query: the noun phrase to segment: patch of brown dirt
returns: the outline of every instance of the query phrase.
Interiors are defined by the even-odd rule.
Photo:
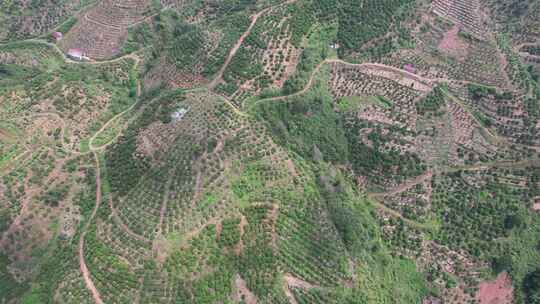
[[[445,33],[443,38],[441,42],[439,43],[438,48],[442,53],[446,54],[461,60],[465,59],[468,53],[469,45],[464,41],[460,38],[458,34],[460,30],[459,26],[455,25],[452,29]]]
[[[513,300],[513,289],[511,280],[507,273],[501,273],[495,281],[488,282],[484,282],[480,283],[476,298],[479,304],[511,304]]]
[[[299,288],[307,290],[315,288],[320,288],[320,286],[317,286],[310,283],[299,278],[293,276],[289,274],[284,274],[284,279],[286,283],[289,287]]]
[[[236,275],[234,283],[235,283],[235,289],[233,298],[236,303],[256,304],[259,302],[258,301],[255,295],[247,288],[247,284],[246,283],[239,275]]]
[[[532,207],[534,211],[540,212],[540,197],[537,197],[534,201],[533,207]]]
[[[293,276],[290,274],[284,274],[283,278],[285,283],[283,287],[284,289],[285,294],[289,300],[289,303],[293,304],[297,304],[298,302],[294,296],[291,290],[291,288],[300,288],[305,290],[309,290],[315,288],[320,288],[320,286],[317,286],[298,278]]]
[[[240,235],[240,239],[237,245],[234,250],[236,255],[238,256],[240,255],[242,251],[244,246],[243,242],[243,238],[245,231],[245,226],[249,224],[248,223],[246,218],[243,214],[241,217],[240,225],[239,223]]]

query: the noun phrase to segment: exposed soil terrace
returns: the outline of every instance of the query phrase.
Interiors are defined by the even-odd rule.
[[[503,272],[493,281],[489,282],[484,282],[480,283],[476,298],[479,304],[509,304],[513,303],[513,290],[511,279],[507,273]]]

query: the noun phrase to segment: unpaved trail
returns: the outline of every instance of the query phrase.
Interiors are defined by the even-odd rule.
[[[374,204],[376,208],[381,210],[389,214],[393,217],[400,219],[406,224],[411,227],[415,228],[419,230],[430,231],[434,230],[436,227],[431,224],[420,223],[416,221],[406,218],[399,212],[387,206],[382,202],[380,198],[368,193],[367,196],[369,198],[370,202]]]
[[[95,303],[100,304],[104,303],[101,298],[100,294],[93,282],[89,271],[87,267],[85,262],[84,251],[84,241],[87,231],[99,208],[101,201],[101,172],[99,160],[98,155],[94,153],[96,164],[96,203],[91,215],[84,226],[79,239],[78,252],[79,250],[79,258],[80,270],[83,276],[84,281],[87,288],[91,293]]]
[[[84,18],[91,23],[94,23],[100,25],[104,27],[107,27],[119,30],[123,30],[127,29],[127,27],[117,26],[118,25],[107,24],[97,20],[91,19],[93,18],[89,17],[89,13],[88,11],[85,15],[84,13]]]
[[[138,99],[142,93],[142,89],[140,80],[137,80],[137,100],[125,110],[117,114],[104,124],[89,140],[89,151],[83,152],[72,150],[66,145],[65,138],[66,123],[63,117],[57,112],[46,112],[34,113],[28,116],[11,118],[12,120],[44,116],[51,116],[59,121],[61,130],[60,134],[61,148],[70,154],[79,155],[85,155],[96,151],[100,151],[106,148],[114,142],[116,138],[101,146],[95,147],[93,143],[99,134],[103,131],[118,118],[130,111],[137,105]],[[133,69],[137,70],[140,64],[141,60],[139,56],[133,53],[125,56],[108,61],[92,62],[78,62],[72,61],[66,58],[66,62],[93,64],[102,64],[114,62],[129,58],[135,61]],[[54,46],[61,52],[55,44],[45,43]]]
[[[443,173],[450,173],[460,171],[484,171],[493,168],[508,168],[521,169],[529,167],[536,167],[540,166],[540,158],[530,158],[532,159],[527,159],[519,161],[497,161],[489,162],[473,165],[465,166],[447,167],[440,170]]]
[[[7,230],[4,231],[0,238],[0,248],[5,248],[6,244],[9,242],[8,237],[14,232],[20,230],[21,226],[21,222],[23,222],[25,218],[28,214],[29,205],[31,201],[39,192],[39,188],[31,188],[29,185],[30,178],[33,176],[31,171],[30,174],[25,178],[23,186],[25,195],[21,201],[21,207],[19,212],[15,218],[9,226]]]
[[[375,197],[379,197],[392,196],[403,192],[429,179],[433,177],[433,172],[428,170],[427,172],[419,176],[404,182],[396,187],[385,192],[379,193],[373,193],[372,196]]]
[[[297,0],[289,0],[279,4],[272,6],[268,7],[255,14],[251,16],[251,22],[246,31],[242,34],[229,53],[223,65],[218,72],[215,77],[208,86],[210,90],[213,90],[219,83],[222,79],[223,74],[233,58],[243,43],[246,37],[250,34],[258,19],[264,14],[279,6],[291,4]]]
[[[125,114],[133,109],[138,103],[140,96],[142,92],[141,80],[137,78],[137,85],[136,100],[128,108],[121,112],[117,114],[108,121],[90,138],[89,143],[89,149],[92,151],[102,150],[106,148],[110,145],[115,142],[116,137],[107,143],[96,148],[93,143],[100,133],[104,131],[111,124],[117,119],[118,119]],[[136,72],[138,70],[141,60],[138,56],[134,54],[130,54],[129,57],[135,60],[135,64],[133,68]]]
[[[477,164],[473,165],[456,166],[450,167],[452,166],[429,170],[425,173],[419,176],[409,180],[387,191],[370,193],[370,196],[374,198],[382,198],[386,196],[392,196],[403,192],[433,177],[433,173],[450,173],[462,171],[474,172],[475,171],[484,171],[493,168],[525,168],[533,166],[540,166],[540,159],[533,158],[519,161],[496,161]]]
[[[321,288],[321,287],[310,283],[299,278],[295,277],[288,273],[284,275],[284,279],[287,285],[291,287],[299,288],[307,290],[315,288]]]
[[[112,59],[104,60],[96,60],[78,61],[70,59],[56,44],[43,40],[35,38],[26,40],[20,41],[21,42],[25,42],[36,43],[49,46],[55,50],[63,59],[65,63],[72,64],[89,64],[93,65],[108,64],[118,62],[127,59],[133,59],[138,58],[138,53],[145,49],[138,50],[131,53],[120,56]],[[10,43],[5,44],[0,44],[1,45],[9,45]]]
[[[246,283],[244,279],[237,274],[235,277],[234,283],[236,290],[235,300],[239,303],[252,304],[257,304],[258,302],[257,298],[248,288]]]
[[[295,297],[290,288],[298,288],[303,289],[307,291],[314,288],[322,288],[319,286],[317,286],[298,278],[286,273],[283,277],[285,285],[283,286],[285,294],[288,299],[290,304],[298,304],[298,302]]]
[[[355,64],[344,61],[340,59],[328,59],[324,61],[327,63],[337,63],[349,66],[354,66],[362,68],[366,68],[377,69],[385,71],[393,72],[402,75],[403,77],[411,79],[420,82],[432,85],[436,82],[447,80],[442,78],[428,78],[412,73],[408,71],[391,66],[379,63],[365,63]]]
[[[317,74],[324,65],[333,63],[337,63],[349,66],[371,69],[375,71],[379,70],[384,71],[395,73],[401,75],[402,77],[410,79],[424,84],[428,86],[433,86],[435,83],[440,82],[449,81],[446,79],[440,78],[434,79],[426,78],[409,72],[405,70],[390,66],[382,64],[376,63],[365,63],[357,64],[349,63],[339,59],[326,59],[318,64],[313,70],[307,83],[305,87],[301,90],[292,94],[273,97],[258,100],[254,104],[271,101],[279,101],[287,99],[293,97],[305,94],[310,90],[313,85],[315,78]],[[366,74],[370,74],[368,69]]]
[[[404,183],[391,190],[381,193],[367,193],[367,196],[370,200],[379,209],[380,209],[394,217],[401,219],[405,223],[412,227],[422,230],[432,230],[436,228],[432,224],[426,223],[426,224],[405,218],[401,213],[385,205],[383,202],[384,197],[387,196],[397,194],[410,188],[426,180],[427,178],[432,176],[434,172],[439,173],[449,173],[461,171],[482,171],[497,167],[504,168],[526,168],[532,166],[540,166],[540,159],[536,158],[514,162],[510,161],[498,161],[468,166],[448,167],[426,172],[425,174]]]
[[[251,22],[249,26],[246,31],[242,34],[229,53],[224,63],[218,72],[215,78],[210,82],[209,87],[212,91],[219,83],[222,79],[223,74],[233,58],[243,43],[246,37],[250,34],[258,19],[258,18],[271,9],[271,6],[251,16]]]
[[[72,150],[68,147],[67,146],[65,142],[65,134],[66,124],[65,120],[61,117],[59,113],[53,112],[41,112],[37,113],[34,113],[28,116],[16,117],[9,120],[28,119],[35,117],[49,116],[52,117],[60,122],[60,140],[61,148],[66,152],[70,154],[79,155],[85,155],[91,153],[91,151],[86,152],[84,153]]]
[[[321,62],[314,68],[306,85],[303,89],[297,92],[287,95],[272,97],[267,98],[258,100],[253,104],[257,104],[262,102],[275,101],[279,101],[287,99],[293,97],[305,94],[312,86],[316,75],[319,71],[323,65],[327,63],[327,61],[326,60]]]

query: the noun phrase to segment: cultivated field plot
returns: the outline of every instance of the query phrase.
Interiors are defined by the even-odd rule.
[[[63,38],[59,43],[60,47],[67,53],[71,50],[75,49],[81,51],[83,55],[91,59],[108,59],[119,54],[126,39],[128,34],[128,27],[144,21],[155,13],[156,9],[151,5],[151,1],[145,0],[123,0],[119,1],[107,0],[102,0],[87,10],[81,13],[76,23]]]
[[[487,40],[477,38],[459,26],[426,13],[422,21],[412,33],[418,46],[414,49],[405,49],[394,53],[388,58],[384,58],[381,62],[398,67],[410,66],[414,73],[427,77],[457,83],[470,82],[481,83],[510,89],[510,83],[504,71],[507,65],[506,60],[493,39]]]
[[[492,254],[504,256],[507,246],[521,246],[517,251],[525,250],[526,244],[518,245],[512,230],[523,224],[527,213],[531,212],[538,191],[536,186],[530,187],[537,181],[538,167],[521,166],[472,167],[440,173],[430,173],[420,178],[413,179],[385,193],[377,195],[392,210],[398,210],[403,217],[396,220],[391,214],[382,211],[379,216],[383,227],[383,235],[399,248],[399,253],[407,256],[416,257],[421,268],[442,291],[442,297],[453,303],[461,303],[474,299],[483,293],[481,281],[485,280],[489,266],[484,261],[486,252],[494,250]],[[494,262],[502,270],[507,270],[502,258]],[[431,231],[436,237],[432,240],[426,240],[424,234]],[[453,233],[456,229],[461,230],[459,234]],[[411,225],[412,220],[417,226]]]
[[[246,97],[259,93],[264,89],[280,90],[285,82],[295,70],[299,59],[303,39],[312,26],[314,19],[303,1],[297,2],[273,7],[260,17],[243,44],[232,59],[230,64],[224,72],[223,77],[224,83],[219,85],[218,90],[231,99],[240,107]]]
[[[475,0],[470,1],[460,0],[435,0],[432,4],[433,10],[436,14],[442,17],[447,18],[465,28],[470,32],[480,37],[484,37],[487,35],[486,30],[486,24],[482,21],[481,1]]]
[[[540,81],[537,21],[539,5],[512,0],[510,6],[498,0],[340,0],[185,1],[181,0],[59,1],[53,10],[51,0],[0,3],[0,25],[9,24],[9,34],[0,31],[0,39],[34,38],[0,45],[0,303],[248,303],[335,303],[445,303],[506,304],[535,297],[532,285],[540,276],[540,157]]]
[[[191,88],[207,84],[217,74],[228,59],[230,51],[234,49],[237,42],[250,25],[250,17],[254,12],[256,3],[247,4],[236,4],[220,3],[214,6],[207,3],[193,3],[181,1],[177,3],[164,3],[165,10],[148,25],[143,24],[131,29],[126,47],[136,49],[143,48],[150,41],[154,41],[154,47],[151,53],[147,54],[147,60],[145,80],[146,87],[154,87],[162,84],[174,88]]]
[[[135,101],[136,89],[135,62],[129,59],[121,60],[109,65],[80,65],[63,63],[63,58],[50,46],[39,43],[30,43],[12,47],[0,48],[0,60],[5,68],[5,74],[12,77],[0,81],[0,99],[4,101],[0,106],[0,115],[5,123],[19,129],[25,136],[20,136],[27,144],[34,145],[40,140],[31,134],[42,134],[41,138],[46,137],[55,140],[58,147],[69,150],[81,151],[88,150],[88,140],[96,132],[110,119],[127,108]]]
[[[63,23],[69,23],[74,14],[84,7],[95,2],[95,0],[72,0],[62,1],[43,0],[39,1],[4,1],[0,6],[0,41],[20,39],[31,37],[40,36],[49,32]]]
[[[23,282],[37,275],[41,261],[40,252],[46,252],[50,241],[59,238],[63,240],[71,240],[75,234],[80,221],[86,215],[88,206],[83,205],[84,200],[92,202],[88,192],[93,192],[92,168],[88,166],[88,158],[67,157],[62,153],[45,148],[33,150],[27,158],[19,160],[18,165],[7,172],[1,171],[0,188],[0,198],[4,204],[0,208],[2,219],[0,243],[3,249],[2,253],[9,261],[10,272],[18,282]],[[69,263],[69,259],[64,262]]]
[[[105,191],[103,208],[87,233],[85,258],[91,277],[103,301],[127,300],[139,294],[143,303],[167,302],[181,297],[214,300],[232,298],[238,293],[248,293],[257,298],[272,301],[286,298],[290,288],[319,289],[337,299],[333,288],[354,279],[355,266],[322,204],[321,197],[316,193],[300,195],[305,187],[313,187],[313,178],[304,166],[272,141],[265,126],[239,114],[219,96],[203,91],[177,92],[154,99],[146,110],[143,105],[140,114],[116,144],[109,147],[105,155],[107,176],[112,192]],[[71,288],[77,288],[76,280],[62,287],[62,295],[69,298]],[[204,286],[211,283],[215,292],[205,293]],[[283,292],[273,293],[269,292],[278,283]],[[280,283],[284,275],[288,284]],[[283,271],[275,272],[273,267],[279,267]],[[231,279],[237,275],[236,283]]]

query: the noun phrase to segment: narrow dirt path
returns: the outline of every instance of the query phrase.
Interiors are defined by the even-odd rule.
[[[255,14],[251,16],[251,22],[247,29],[240,37],[230,51],[223,65],[218,72],[214,78],[209,84],[208,88],[213,91],[222,79],[223,74],[233,58],[243,43],[246,37],[250,34],[258,19],[264,14],[280,6],[291,4],[297,0],[289,0],[282,3],[272,6],[266,8]]]
[[[262,102],[277,101],[285,100],[286,99],[304,94],[311,89],[312,86],[316,75],[319,71],[323,65],[324,65],[328,62],[326,60],[321,62],[314,68],[306,85],[303,89],[297,92],[287,95],[272,97],[267,98],[258,100],[253,104],[255,105]]]
[[[536,158],[517,161],[495,161],[472,165],[456,166],[449,166],[441,168],[436,168],[432,170],[429,170],[425,173],[419,176],[409,180],[387,191],[370,193],[370,196],[374,198],[382,198],[386,196],[392,196],[405,191],[431,178],[434,173],[450,173],[462,171],[467,171],[471,172],[488,170],[494,168],[524,168],[532,166],[540,166],[540,159]]]
[[[212,91],[219,83],[222,79],[223,74],[233,58],[243,43],[246,37],[249,36],[259,17],[271,9],[271,7],[263,10],[251,16],[251,22],[249,26],[246,31],[242,34],[229,53],[224,63],[213,80],[210,82],[209,87]]]
[[[21,222],[23,222],[25,218],[28,214],[29,205],[32,199],[39,193],[39,189],[34,187],[30,187],[29,182],[32,175],[32,171],[25,177],[23,185],[24,189],[24,195],[21,200],[20,211],[12,222],[9,226],[0,236],[0,248],[4,248],[9,242],[9,236],[12,236],[13,233],[19,231],[21,227]]]
[[[109,142],[105,144],[98,147],[94,147],[93,143],[100,133],[104,131],[111,124],[117,119],[118,119],[125,114],[130,111],[138,104],[140,96],[142,92],[141,83],[140,79],[137,79],[137,85],[136,100],[128,108],[121,112],[117,114],[108,121],[90,138],[89,143],[89,149],[92,151],[103,150],[114,142],[116,138],[113,139]],[[129,57],[135,60],[135,64],[133,68],[136,72],[138,70],[141,60],[138,56],[134,54],[130,54]]]
[[[84,17],[88,22],[103,26],[104,27],[106,27],[119,30],[124,30],[128,27],[116,26],[118,25],[107,24],[97,20],[95,20],[90,17],[89,18],[89,13],[88,11],[85,15],[84,13]]]
[[[355,64],[346,62],[340,59],[326,59],[318,64],[313,70],[307,83],[305,87],[301,90],[292,94],[273,97],[258,100],[254,104],[271,101],[278,101],[301,95],[306,93],[310,90],[313,85],[316,76],[322,67],[326,64],[337,63],[349,66],[379,70],[391,72],[398,74],[406,78],[423,83],[429,86],[433,86],[435,83],[440,82],[449,81],[449,80],[440,78],[434,79],[426,78],[395,67],[377,63],[367,63]]]
[[[87,288],[91,293],[95,303],[98,304],[103,304],[100,293],[95,286],[93,282],[89,271],[85,262],[84,251],[84,241],[87,231],[99,208],[101,201],[101,172],[99,160],[98,155],[94,152],[94,156],[96,163],[96,203],[91,215],[84,226],[79,239],[78,252],[79,250],[79,260],[80,270],[83,276],[84,281]]]
[[[248,289],[247,284],[243,278],[238,274],[235,275],[234,284],[236,293],[234,298],[237,302],[238,303],[253,304],[257,304],[258,300],[255,294],[254,294]]]
[[[531,166],[540,166],[540,159],[536,158],[514,162],[510,161],[497,161],[469,166],[447,167],[436,170],[426,172],[426,173],[414,179],[405,182],[397,187],[381,193],[367,193],[367,196],[370,200],[379,209],[380,209],[394,217],[399,218],[409,225],[409,226],[417,228],[421,230],[433,230],[435,227],[429,224],[420,223],[416,221],[405,218],[401,213],[387,206],[383,203],[384,197],[387,196],[398,194],[409,189],[431,177],[434,172],[439,173],[448,173],[462,171],[482,171],[497,167],[504,168],[525,168]]]
[[[454,102],[467,113],[471,116],[471,117],[481,129],[493,139],[495,143],[499,144],[505,142],[505,140],[501,138],[483,125],[479,120],[469,108],[469,107],[464,104],[460,99],[456,97],[445,89],[442,89],[443,93],[450,99]]]
[[[290,274],[286,273],[283,277],[284,281],[284,286],[283,286],[285,294],[288,299],[290,304],[298,304],[298,302],[295,297],[292,291],[291,292],[291,288],[299,288],[308,291],[315,288],[320,289],[321,289],[321,287],[316,285],[314,285],[299,278],[295,277]]]
[[[461,171],[482,171],[487,170],[493,168],[508,168],[521,169],[529,167],[535,167],[540,166],[540,158],[533,158],[517,161],[497,161],[482,163],[480,164],[451,167],[447,167],[440,170],[443,173],[449,173]]]
[[[349,63],[340,59],[328,59],[324,61],[327,63],[336,63],[343,64],[349,66],[353,66],[366,68],[370,68],[393,72],[401,75],[407,78],[415,80],[419,82],[423,82],[428,84],[432,84],[436,82],[447,80],[442,78],[428,78],[412,73],[408,71],[391,66],[379,63],[365,63],[357,64]]]
[[[381,198],[387,196],[392,196],[403,192],[429,179],[433,176],[433,172],[428,170],[427,172],[419,176],[409,180],[397,186],[396,187],[385,192],[379,193],[372,193],[371,195],[374,197]]]
[[[399,212],[385,205],[381,199],[381,198],[368,193],[367,196],[370,202],[375,205],[376,208],[381,210],[389,214],[393,217],[401,219],[404,223],[411,227],[415,228],[419,230],[427,231],[431,231],[435,228],[432,224],[428,224],[420,223],[416,221],[406,218]]]
[[[78,61],[70,59],[56,44],[41,39],[35,38],[25,40],[20,42],[26,42],[35,43],[39,44],[46,45],[54,49],[63,59],[65,63],[72,64],[90,64],[94,65],[107,64],[118,62],[125,59],[133,59],[138,58],[138,53],[143,50],[137,50],[132,53],[126,54],[116,58],[105,60],[100,60]],[[9,45],[9,43],[4,45]]]
[[[89,152],[81,152],[73,150],[66,145],[65,138],[66,123],[63,117],[57,112],[46,112],[34,113],[28,116],[16,117],[8,120],[29,119],[33,117],[50,116],[59,121],[61,130],[60,134],[61,148],[70,154],[79,155],[85,155],[96,151],[100,151],[104,149],[114,142],[114,139],[108,143],[98,147],[94,147],[93,143],[98,135],[117,119],[133,109],[137,104],[139,100],[136,100],[133,104],[123,111],[117,114],[104,124],[89,140]],[[134,69],[138,68],[141,61],[140,57],[135,54],[128,54],[128,55],[106,62],[83,62],[89,64],[101,64],[115,62],[129,58],[135,61]],[[137,99],[140,97],[142,90],[140,80],[137,80]],[[68,58],[66,62],[71,62]],[[76,63],[84,63],[82,62],[73,62]]]
[[[59,121],[60,125],[60,140],[61,148],[66,152],[70,154],[79,155],[85,155],[91,153],[91,151],[86,152],[84,153],[72,150],[68,147],[65,141],[65,133],[66,125],[65,120],[61,117],[59,113],[55,112],[40,112],[38,113],[34,113],[30,115],[13,118],[9,120],[28,119],[30,119],[34,117],[38,117],[49,116]]]

